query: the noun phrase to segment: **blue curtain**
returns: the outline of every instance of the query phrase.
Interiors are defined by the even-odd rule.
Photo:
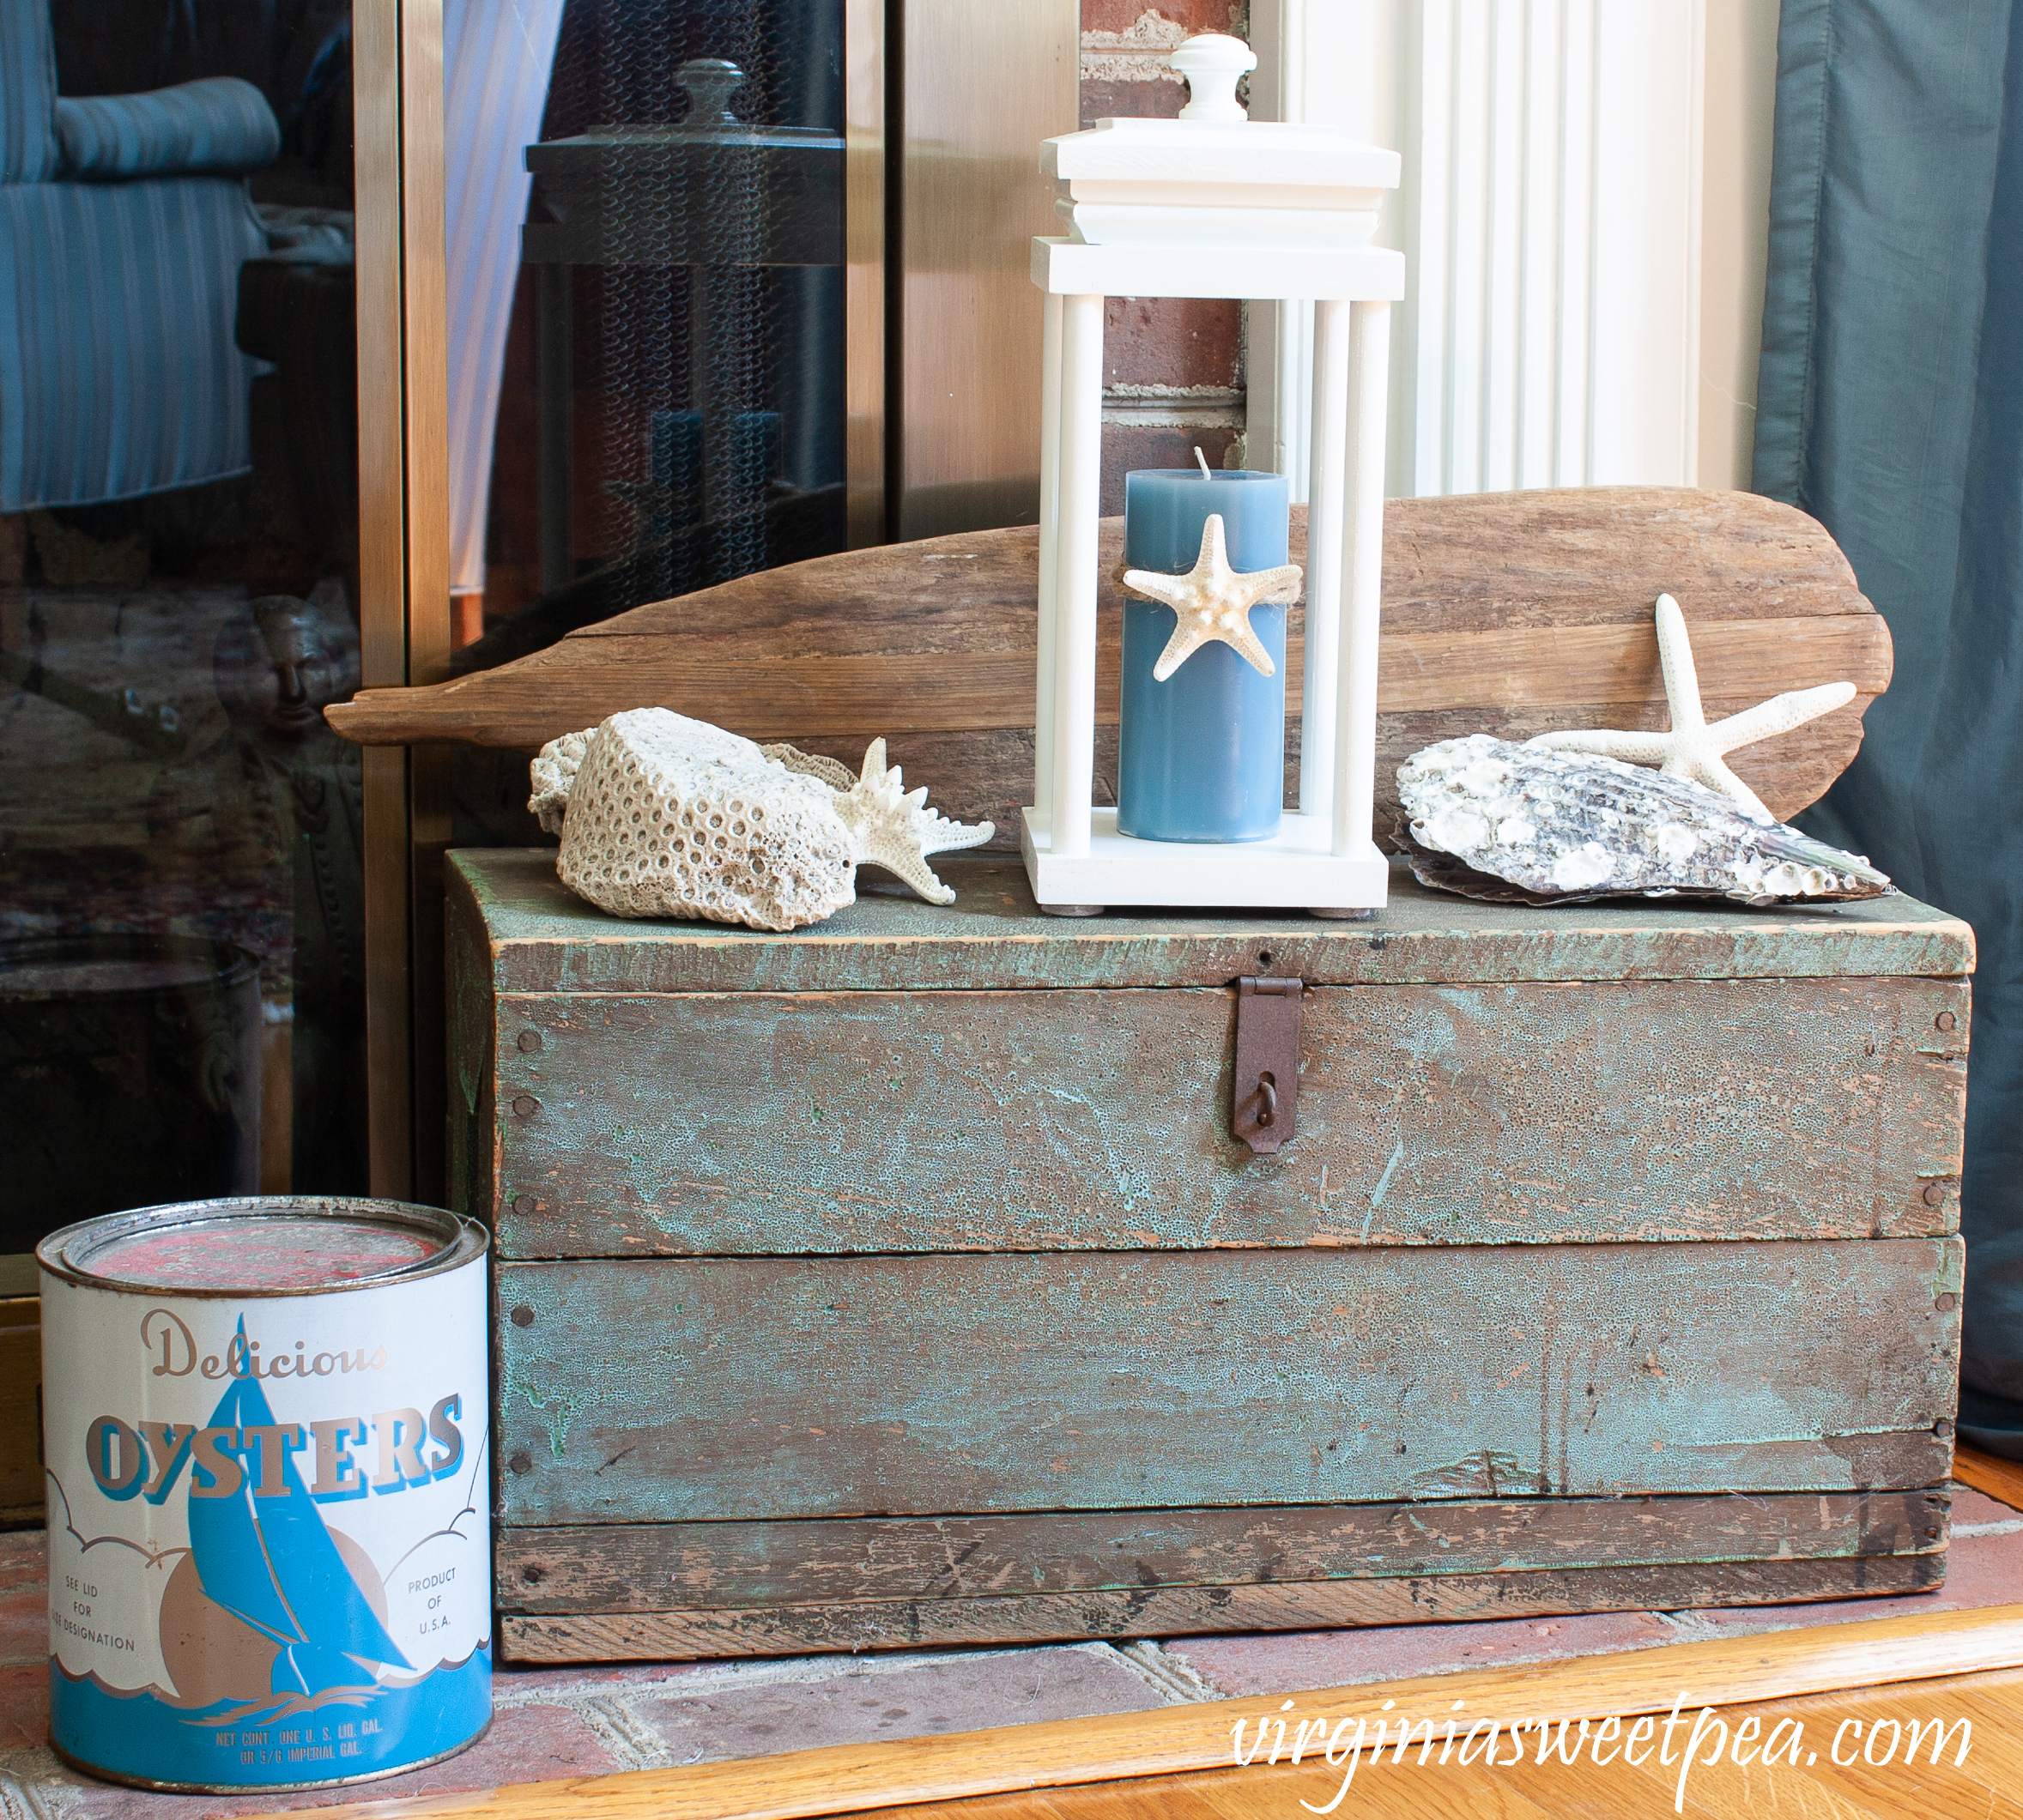
[[[1897,659],[1892,687],[1869,710],[1861,755],[1826,798],[1802,819],[1814,833],[1874,858],[1907,891],[1969,921],[1978,937],[1961,1216],[1968,1248],[1961,1425],[1965,1438],[2023,1458],[2023,0],[1783,0],[1769,259],[1754,473],[1756,490],[1800,505],[1831,529],[1892,631]]]

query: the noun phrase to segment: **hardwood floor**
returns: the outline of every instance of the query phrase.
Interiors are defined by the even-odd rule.
[[[1524,1763],[1491,1769],[1420,1764],[1415,1744],[1402,1766],[1364,1759],[1335,1812],[1374,1820],[1613,1820],[1670,1811],[1723,1820],[1755,1820],[1755,1816],[1888,1820],[1915,1813],[1923,1820],[1984,1820],[2023,1814],[2023,1672],[2013,1671],[1721,1709],[1724,1733],[1706,1730],[1689,1771],[1677,1747],[1667,1769],[1651,1754],[1644,1764],[1537,1762],[1537,1741],[1527,1737]],[[1279,1820],[1326,1809],[1343,1785],[1343,1769],[1304,1764],[1243,1768],[874,1811],[904,1820]],[[1924,1743],[1914,1767],[1905,1765],[1897,1725],[1940,1719],[1949,1727],[1939,1763]],[[1785,1720],[1803,1724],[1799,1763],[1760,1762],[1761,1743]],[[1881,1726],[1877,1767],[1860,1757],[1871,1728]],[[1750,1716],[1760,1721],[1751,1746],[1729,1741]],[[1731,1757],[1736,1749],[1753,1761],[1737,1768]],[[1850,1763],[1832,1762],[1835,1738]],[[1502,1763],[1512,1756],[1507,1739],[1498,1747]],[[1723,1743],[1729,1752],[1709,1763]]]
[[[1960,1482],[2014,1508],[2023,1509],[2023,1461],[2010,1460],[1964,1447],[1957,1448],[1953,1474]]]
[[[2023,1791],[2023,1604],[1868,1621],[1275,1696],[1233,1699],[1096,1718],[794,1752],[765,1757],[322,1811],[330,1820],[791,1820],[867,1813],[984,1820],[1257,1820],[1322,1810],[1341,1782],[1342,1769],[1288,1762],[1301,1723],[1346,1744],[1340,1724],[1412,1721],[1414,1741],[1459,1714],[1509,1721],[1570,1721],[1576,1763],[1489,1769],[1432,1763],[1363,1766],[1336,1813],[1495,1817],[1657,1815],[1670,1806],[1681,1749],[1703,1706],[1712,1711],[1678,1811],[1717,1816],[2023,1815],[2013,1792]],[[1669,1766],[1594,1765],[1578,1750],[1580,1720],[1653,1715],[1645,1738],[1675,1709],[1683,1714]],[[1973,1727],[1966,1764],[1905,1770],[1890,1761],[1905,1723],[1965,1716]],[[1780,1718],[1802,1721],[1807,1764],[1740,1767],[1711,1750],[1718,1727],[1740,1734],[1752,1716],[1760,1723],[1729,1751],[1772,1737]],[[1279,1724],[1288,1730],[1285,1760],[1232,1766],[1233,1727]],[[1876,1763],[1832,1764],[1832,1737],[1863,1740],[1876,1720],[1900,1727]],[[1499,1732],[1499,1761],[1511,1760],[1509,1732]]]

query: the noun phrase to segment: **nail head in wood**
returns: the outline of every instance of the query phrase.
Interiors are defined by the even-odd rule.
[[[524,1053],[537,1053],[543,1048],[543,1039],[538,1030],[528,1029],[520,1032],[517,1040],[518,1049]]]
[[[512,1109],[517,1116],[524,1119],[532,1117],[540,1109],[539,1102],[531,1096],[521,1095],[512,1101]]]
[[[1955,1029],[1957,1021],[1955,1013],[1949,1010],[1940,1012],[1935,1019],[1935,1026],[1940,1031],[1949,1032]]]
[[[533,1309],[522,1304],[512,1309],[510,1318],[515,1326],[525,1327],[533,1324],[536,1317]]]

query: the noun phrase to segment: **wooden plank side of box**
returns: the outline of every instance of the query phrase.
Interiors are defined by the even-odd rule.
[[[497,1122],[494,1107],[497,1073],[494,1055],[497,1028],[493,964],[489,940],[464,875],[456,865],[445,868],[445,949],[446,1103],[445,1190],[450,1206],[493,1224],[496,1246]],[[456,855],[453,859],[467,862],[473,855]]]
[[[556,1615],[1099,1592],[1132,1593],[1155,1588],[1660,1565],[1685,1562],[1857,1558],[1944,1550],[1951,1496],[1943,1486],[1914,1490],[1601,1498],[1540,1497],[1329,1505],[743,1522],[637,1523],[500,1529],[495,1545],[499,1603],[512,1612]]]
[[[1956,1224],[1968,1007],[1964,981],[1890,977],[1375,986],[1311,990],[1303,999],[1298,1139],[1276,1154],[1257,1157],[1228,1131],[1237,1000],[1232,989],[508,996],[497,1004],[494,1205],[503,1254],[516,1257],[1330,1244],[1483,1243],[1943,1235]]]
[[[1294,912],[1109,914],[1087,922],[1051,919],[1039,912],[1017,860],[944,855],[936,863],[959,896],[953,904],[935,907],[864,874],[859,900],[818,925],[782,934],[716,923],[617,920],[572,896],[555,877],[554,849],[462,850],[446,856],[451,916],[468,918],[497,994],[778,992],[1202,986],[1269,971],[1321,984],[1459,983],[1564,979],[1963,977],[1972,970],[1973,937],[1967,924],[1900,894],[1841,906],[1763,909],[1691,900],[1541,909],[1478,903],[1426,889],[1394,863],[1390,904],[1369,923],[1329,923]]]
[[[498,1630],[504,1659],[524,1663],[627,1660],[685,1660],[966,1645],[991,1645],[1523,1618],[1573,1613],[1772,1605],[1914,1593],[1943,1584],[1946,1555],[1928,1553],[1875,1557],[1702,1563],[1154,1589],[804,1605],[738,1610],[681,1609],[577,1616],[503,1614]]]
[[[1451,1498],[1917,1488],[1944,1475],[1957,1380],[1961,1249],[1957,1238],[1875,1241],[609,1261],[502,1264],[497,1427],[504,1524],[541,1525]]]

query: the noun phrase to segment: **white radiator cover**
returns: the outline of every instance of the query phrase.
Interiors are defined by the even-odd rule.
[[[1252,0],[1252,117],[1331,124],[1402,154],[1403,178],[1376,239],[1406,253],[1408,292],[1395,314],[1388,489],[1395,496],[1606,484],[1693,484],[1697,477],[1705,0]],[[1295,498],[1305,498],[1311,306],[1257,304],[1249,310],[1247,464],[1290,474]]]

